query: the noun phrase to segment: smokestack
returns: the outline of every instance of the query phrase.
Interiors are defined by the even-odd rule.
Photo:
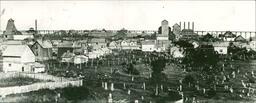
[[[182,29],[185,29],[185,21],[184,24],[184,28]]]
[[[188,29],[190,29],[190,22],[188,22]]]
[[[179,22],[179,25],[181,29],[181,22]]]
[[[37,20],[35,20],[35,31],[37,31]]]
[[[192,29],[194,32],[194,22],[192,22]]]

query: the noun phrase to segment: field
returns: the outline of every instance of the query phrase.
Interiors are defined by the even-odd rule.
[[[180,80],[184,78],[189,72],[184,71],[179,64],[171,62],[167,65],[163,72],[163,76],[168,79],[163,80],[159,80],[161,85],[156,85],[152,79],[150,66],[145,63],[148,59],[144,54],[134,53],[133,52],[131,56],[127,56],[126,52],[115,55],[107,56],[101,59],[90,61],[86,64],[77,65],[71,64],[60,64],[52,62],[48,64],[51,69],[49,73],[54,75],[68,77],[78,77],[84,80],[83,83],[83,87],[75,88],[68,88],[52,90],[44,90],[21,94],[12,95],[6,98],[18,98],[17,100],[21,102],[35,102],[39,103],[44,102],[53,102],[57,101],[61,102],[88,103],[106,103],[111,92],[113,101],[123,103],[132,103],[136,100],[139,100],[140,103],[149,103],[150,101],[153,103],[172,103],[177,100],[181,99],[181,95],[177,91],[180,84]],[[207,94],[211,91],[206,90],[206,94],[203,93],[202,88],[199,90],[195,90],[194,88],[187,85],[183,84],[183,93],[187,103],[192,103],[193,100],[202,103],[224,103],[222,102],[231,103],[255,103],[255,92],[250,92],[250,96],[247,96],[246,91],[247,89],[242,86],[241,81],[243,79],[245,83],[249,83],[250,73],[256,70],[256,68],[254,65],[255,61],[229,61],[225,63],[225,75],[230,75],[234,68],[239,69],[239,73],[237,73],[235,78],[232,78],[228,81],[223,84],[217,85],[217,90],[216,95],[210,96]],[[126,63],[135,62],[132,60],[136,60],[134,67],[139,71],[139,75],[133,75],[127,74],[126,69]],[[234,92],[230,94],[229,90],[224,89],[225,84],[231,84]],[[255,89],[256,84],[252,82],[251,84],[251,88]],[[200,83],[201,87],[207,86],[207,83]],[[114,90],[110,90],[112,82],[114,86]],[[156,88],[158,88],[158,96],[155,95],[156,91]],[[105,89],[104,82],[108,83],[107,84],[107,89]],[[145,90],[143,87],[143,83],[145,83]],[[243,89],[246,92],[242,92]],[[248,76],[243,76],[246,74]],[[130,91],[130,94],[127,92]]]

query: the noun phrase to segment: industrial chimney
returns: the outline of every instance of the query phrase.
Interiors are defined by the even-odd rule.
[[[190,29],[190,22],[188,22],[188,29]]]
[[[192,22],[192,29],[194,32],[194,22]]]
[[[35,20],[35,31],[37,31],[37,20]]]
[[[179,22],[179,25],[181,29],[181,22]]]
[[[185,29],[185,21],[184,24],[184,28],[182,29]]]

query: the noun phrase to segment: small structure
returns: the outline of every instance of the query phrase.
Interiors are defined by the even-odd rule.
[[[228,52],[228,50],[229,42],[215,42],[213,43],[214,51],[218,52],[218,54],[227,54]]]
[[[5,50],[4,50],[2,55],[3,57],[3,71],[6,72],[36,72],[39,70],[35,70],[38,68],[32,68],[34,67],[32,66],[36,67],[35,66],[37,67],[37,65],[34,65],[32,64],[35,63],[35,56],[31,49],[26,45],[8,45]]]

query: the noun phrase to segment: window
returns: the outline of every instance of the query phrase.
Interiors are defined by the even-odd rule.
[[[24,72],[24,67],[22,67],[22,72]]]
[[[223,52],[223,49],[218,50],[221,52]]]
[[[11,64],[9,64],[9,67],[11,67]]]

